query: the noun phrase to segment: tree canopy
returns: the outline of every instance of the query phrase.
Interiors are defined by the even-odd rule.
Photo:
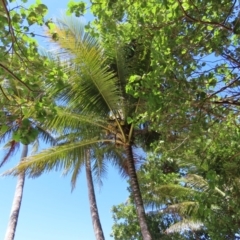
[[[59,164],[74,164],[80,151],[75,151],[71,158],[65,151],[69,146],[73,149],[82,148],[91,137],[92,141],[91,146],[105,142],[115,144],[119,154],[119,148],[141,146],[147,155],[138,172],[139,184],[145,207],[154,206],[154,214],[146,216],[152,238],[171,239],[166,233],[176,230],[180,223],[199,223],[199,237],[204,236],[213,239],[233,239],[240,229],[239,194],[240,178],[239,174],[240,162],[239,136],[240,76],[240,34],[239,1],[235,0],[155,0],[151,1],[141,0],[92,0],[88,8],[95,18],[84,27],[87,33],[79,38],[73,33],[76,29],[67,29],[62,21],[57,29],[52,20],[43,20],[47,10],[47,6],[38,1],[27,9],[21,5],[13,6],[13,1],[0,1],[0,29],[2,33],[0,44],[0,73],[1,130],[2,135],[6,128],[6,111],[15,112],[11,116],[13,121],[18,119],[20,115],[37,121],[53,131],[61,129],[64,134],[71,132],[75,140],[67,147],[63,144],[29,159],[44,159],[44,164],[36,164],[29,170],[32,175],[40,173],[47,169],[52,169]],[[134,212],[133,206],[138,204],[131,200],[128,205],[115,207],[114,216],[116,223],[112,230],[116,239],[141,239],[138,224],[132,224],[128,211]],[[40,53],[36,39],[37,33],[32,32],[31,28],[33,24],[44,25],[49,28],[47,36],[65,49],[54,60]],[[74,14],[78,17],[84,15],[87,9],[86,3],[69,1],[67,14]],[[192,233],[183,235],[180,228],[179,237],[191,240]],[[157,224],[165,221],[162,231],[157,232]],[[24,92],[21,96],[15,94],[17,88]],[[9,87],[8,81],[15,81],[14,87]],[[110,144],[104,144],[100,147],[106,150]],[[126,220],[124,224],[116,222],[121,218]],[[76,39],[69,43],[69,35]],[[90,126],[96,126],[90,131],[86,131]],[[127,157],[128,152],[118,156]],[[46,156],[52,156],[52,163]],[[130,199],[135,193],[130,191]],[[17,174],[19,169],[12,170]]]

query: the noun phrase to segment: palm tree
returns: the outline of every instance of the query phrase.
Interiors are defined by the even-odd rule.
[[[1,141],[5,139],[8,136],[10,139],[6,146],[10,147],[9,148],[7,153],[0,164],[0,168],[6,163],[15,151],[21,142],[22,147],[22,151],[20,159],[20,162],[24,160],[27,156],[29,145],[30,143],[35,142],[33,148],[37,146],[38,144],[37,136],[42,137],[43,140],[48,143],[54,144],[55,142],[54,138],[46,131],[42,127],[41,125],[34,124],[28,119],[22,119],[18,118],[18,124],[14,127],[10,126],[10,123],[8,123],[9,129],[2,133],[0,137]],[[5,240],[13,240],[15,235],[22,199],[25,179],[25,173],[21,172],[18,176],[18,178],[14,197],[8,225],[5,237]],[[11,123],[11,125],[15,126],[15,123]],[[23,135],[25,131],[28,135]],[[19,141],[15,139],[19,137]]]
[[[47,132],[39,122],[34,122],[28,118],[25,117],[22,112],[22,106],[16,102],[16,99],[25,99],[25,94],[23,88],[17,86],[15,81],[9,79],[5,81],[4,87],[4,92],[11,92],[11,98],[6,99],[5,97],[1,98],[2,112],[1,119],[0,143],[7,141],[9,142],[5,145],[8,150],[2,161],[0,163],[1,168],[10,158],[15,152],[18,148],[21,143],[22,147],[22,151],[20,159],[20,162],[24,160],[27,157],[29,145],[34,142],[33,146],[33,150],[37,150],[38,142],[38,136],[47,143],[54,144],[55,142],[54,138]],[[24,184],[25,180],[25,173],[21,172],[18,176],[18,178],[9,221],[8,226],[6,231],[5,240],[13,240],[15,236],[16,229],[23,195]]]
[[[200,173],[204,168],[200,162],[195,165],[187,163],[183,160],[176,161],[169,158],[167,159],[159,159],[156,161],[149,161],[143,166],[143,170],[139,172],[139,178],[141,181],[141,189],[144,194],[143,195],[144,201],[147,206],[154,207],[156,213],[160,212],[171,216],[174,221],[165,231],[166,234],[179,233],[183,233],[186,231],[199,232],[206,232],[206,227],[209,221],[203,213],[206,209],[206,213],[212,212],[214,214],[221,211],[221,207],[216,204],[209,204],[202,208],[206,198],[212,198],[224,200],[229,200],[229,197],[220,188],[216,186],[212,188],[207,179],[195,173],[189,173],[181,177],[179,174],[179,166],[185,167],[187,166],[188,171],[193,170]],[[161,175],[156,175],[156,168],[160,174]]]
[[[105,240],[104,235],[101,224],[96,199],[93,180],[93,174],[97,177],[97,181],[101,184],[101,179],[102,175],[106,173],[106,160],[110,160],[115,165],[117,165],[122,175],[126,175],[124,165],[125,167],[125,160],[122,156],[118,150],[113,151],[112,147],[108,145],[103,149],[102,146],[94,144],[95,145],[91,145],[91,149],[87,149],[83,151],[82,149],[75,153],[72,151],[68,152],[70,158],[75,160],[65,165],[65,174],[72,170],[72,176],[71,180],[72,186],[72,191],[75,187],[76,183],[79,172],[83,165],[85,165],[86,176],[87,180],[89,202],[90,206],[90,210],[94,232],[97,240]],[[85,124],[84,128],[81,127],[75,128],[70,131],[70,128],[67,128],[68,133],[64,134],[58,138],[59,144],[60,145],[71,143],[75,141],[77,143],[79,140],[78,134],[76,135],[76,130],[83,136],[88,138],[86,134],[89,134],[88,128]]]
[[[95,194],[94,186],[92,177],[92,173],[90,157],[90,150],[86,150],[85,156],[86,154],[85,166],[87,182],[88,189],[88,193],[90,208],[91,215],[92,221],[93,226],[95,235],[97,240],[105,240],[104,235],[101,224],[99,215],[98,210]]]
[[[12,207],[10,215],[10,217],[6,233],[5,238],[5,240],[13,240],[15,235],[18,219],[19,213],[20,211],[23,194],[24,183],[25,181],[25,176],[24,172],[23,172],[19,174],[18,177],[16,188],[13,200]],[[20,161],[22,161],[26,156],[27,158],[28,149],[28,145],[23,145],[22,153],[21,156]]]
[[[52,129],[57,129],[65,134],[69,133],[69,129],[76,130],[70,133],[78,137],[79,141],[74,141],[48,149],[34,156],[29,157],[27,161],[22,162],[18,167],[9,172],[17,174],[22,171],[26,171],[31,176],[38,175],[45,171],[51,170],[55,168],[62,167],[67,171],[74,167],[77,172],[80,165],[79,160],[81,159],[83,165],[85,158],[81,154],[87,150],[94,148],[94,146],[101,144],[102,150],[109,148],[115,149],[116,155],[121,149],[122,158],[126,158],[127,168],[141,231],[144,240],[148,240],[152,239],[149,232],[146,220],[145,212],[136,172],[133,148],[135,145],[135,127],[133,122],[129,123],[128,119],[138,112],[141,105],[140,99],[135,99],[127,95],[125,91],[125,86],[131,74],[125,60],[124,55],[119,47],[112,48],[110,52],[114,57],[117,68],[117,73],[110,71],[107,62],[110,59],[105,56],[106,51],[103,50],[98,42],[88,34],[83,32],[83,26],[77,22],[71,20],[61,22],[55,30],[59,38],[58,42],[62,49],[67,53],[65,66],[69,77],[63,88],[56,90],[56,85],[52,91],[58,94],[58,100],[63,104],[57,108],[57,117],[47,125]],[[84,127],[90,129],[87,136],[77,129],[84,129]],[[137,129],[138,135],[142,129]]]

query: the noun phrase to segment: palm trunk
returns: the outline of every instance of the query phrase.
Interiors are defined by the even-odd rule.
[[[131,145],[127,145],[125,149],[126,149],[126,151],[128,159],[128,171],[130,179],[131,187],[133,195],[134,200],[136,207],[137,214],[140,226],[141,232],[143,239],[144,240],[152,240],[152,238],[148,229],[145,211],[141,194],[138,181],[135,167],[133,154]]]
[[[86,168],[86,175],[88,188],[88,192],[90,207],[90,209],[92,221],[93,226],[96,239],[97,240],[103,240],[105,239],[101,225],[100,219],[97,206],[94,188],[92,176],[91,165],[90,160],[89,149],[86,154],[86,160],[85,164]]]
[[[24,184],[25,180],[25,173],[23,172],[18,175],[18,178],[15,193],[14,197],[8,225],[5,237],[5,240],[13,240],[15,236],[16,227],[17,227],[18,218],[20,210],[22,200]],[[23,145],[23,147],[20,161],[21,161],[27,156],[28,150],[28,145]]]

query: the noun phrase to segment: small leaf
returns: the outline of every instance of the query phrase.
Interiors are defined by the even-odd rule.
[[[48,9],[46,5],[44,4],[39,4],[35,9],[37,13],[41,15],[45,15],[48,11]]]
[[[17,131],[13,133],[12,138],[14,140],[17,142],[19,142],[21,137],[21,134]]]
[[[4,133],[10,128],[6,125],[2,125],[1,128],[1,133]]]

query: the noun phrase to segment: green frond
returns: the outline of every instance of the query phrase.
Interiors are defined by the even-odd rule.
[[[81,109],[82,111],[86,110],[96,111],[99,113],[105,114],[112,110],[117,108],[120,99],[119,96],[119,92],[116,83],[116,79],[112,73],[108,71],[108,67],[104,64],[105,60],[103,57],[103,51],[95,39],[91,37],[89,33],[84,33],[84,28],[83,24],[75,19],[64,19],[62,22],[61,20],[55,30],[59,37],[58,43],[61,48],[66,50],[65,59],[68,58],[72,64],[70,64],[72,67],[68,73],[70,77],[68,81],[69,86],[65,91],[63,90],[61,99],[71,105],[72,108]]]
[[[58,33],[59,37],[60,44],[64,49],[69,50],[75,54],[76,50],[76,46],[77,46],[82,43],[85,47],[89,47],[90,50],[93,46],[101,52],[102,50],[99,44],[97,39],[93,37],[87,32],[85,32],[85,28],[84,24],[81,20],[81,19],[74,17],[70,17],[62,16],[61,19],[57,19],[57,26],[54,30]],[[70,40],[71,44],[67,44]]]
[[[191,230],[193,232],[199,230],[204,227],[203,223],[199,221],[195,221],[190,219],[191,220],[185,219],[172,225],[165,231],[167,234],[176,233],[180,233],[182,232]]]
[[[168,201],[175,202],[175,199],[182,199],[180,198],[186,199],[186,196],[190,198],[190,197],[194,195],[195,191],[191,189],[187,188],[177,184],[168,184],[164,185],[153,186],[153,195],[155,199],[156,203],[162,203],[168,200]]]
[[[39,139],[37,139],[33,142],[31,152],[30,156],[31,155],[33,155],[37,153],[39,148]]]
[[[83,129],[84,127],[83,125],[89,124],[93,127],[97,127],[98,128],[108,130],[106,123],[106,119],[99,118],[98,115],[94,114],[87,114],[87,115],[75,113],[70,110],[72,109],[66,108],[56,108],[57,112],[57,114],[55,118],[48,124],[50,128],[57,129],[61,131],[62,131],[67,128],[68,129]]]
[[[94,138],[91,139],[83,140],[78,142],[74,141],[70,143],[64,144],[47,149],[35,155],[31,156],[27,158],[14,168],[8,171],[3,175],[18,175],[20,172],[25,171],[25,173],[31,177],[37,177],[44,172],[48,172],[54,169],[56,170],[60,169],[66,174],[74,170],[75,162],[79,160],[79,156],[83,156],[83,151],[90,148],[97,143],[106,142],[113,142],[109,140]]]
[[[204,191],[208,190],[209,186],[206,180],[201,176],[194,174],[188,174],[183,180],[185,183],[186,181],[187,186],[192,188],[198,191]]]
[[[91,145],[100,141],[96,139],[90,139],[85,141],[75,142],[59,146],[57,146],[44,150],[40,153],[27,158],[14,168],[8,171],[3,175],[18,175],[19,172],[25,171],[28,176],[32,177],[36,177],[40,175],[44,172],[50,171],[54,169],[56,170],[60,169],[65,172],[69,172],[74,165],[75,162],[82,153],[83,150],[87,148],[91,148]]]
[[[107,173],[107,168],[106,159],[103,158],[105,157],[98,154],[94,153],[95,155],[95,159],[93,161],[92,168],[92,172],[94,179],[95,183],[96,181],[98,185],[100,187],[103,185],[102,180],[106,175]],[[91,151],[94,152],[95,152],[95,150]]]
[[[128,45],[125,43],[121,43],[119,39],[117,39],[117,40],[107,44],[104,49],[104,52],[107,57],[107,61],[110,71],[112,71],[117,77],[117,85],[121,95],[121,100],[119,103],[120,107],[121,105],[121,110],[123,114],[124,118],[126,118],[126,116],[131,116],[134,111],[135,111],[138,100],[131,95],[126,93],[126,86],[129,81],[130,76],[135,75],[136,73],[136,69],[138,69],[138,65],[136,61],[134,65],[132,62],[128,57],[126,50],[126,49]]]
[[[96,145],[92,148],[91,153],[91,157],[93,161],[93,165],[92,170],[94,178],[94,179],[99,185],[100,187],[102,184],[102,180],[105,176],[107,172],[107,162],[113,165],[118,169],[122,176],[126,176],[124,165],[126,163],[126,159],[123,152],[121,147],[116,147],[115,143],[113,144],[106,143],[103,143]]]
[[[81,171],[82,166],[84,163],[83,159],[84,160],[83,156],[78,156],[72,168],[72,173],[71,180],[72,192],[75,189],[76,185],[77,179]]]
[[[198,212],[199,207],[199,203],[194,201],[183,201],[183,202],[170,205],[165,209],[165,212],[171,213],[175,213],[183,217],[186,216],[196,216]]]
[[[1,144],[7,141],[7,140],[11,139],[12,133],[13,135],[14,128],[13,127],[8,127],[10,128],[6,129],[6,131],[3,131],[0,135],[0,144]]]
[[[57,143],[55,138],[53,137],[52,133],[48,132],[44,127],[45,126],[37,125],[36,124],[36,129],[37,129],[39,133],[38,132],[38,137],[43,141],[46,143],[48,143],[53,146],[53,145],[57,145],[55,144]]]
[[[72,140],[77,138],[75,137],[78,137],[75,132],[71,132],[67,133],[60,135],[56,137],[56,142],[57,140],[58,145],[62,145],[60,144],[63,143],[74,141]]]
[[[104,49],[104,52],[105,54],[108,58],[108,60],[107,60],[110,70],[116,74],[118,81],[119,88],[123,97],[124,96],[126,95],[125,85],[126,87],[128,76],[129,78],[129,73],[128,68],[126,64],[126,57],[125,59],[123,48],[123,44],[122,44],[118,42],[115,42],[110,45],[109,43]]]
[[[110,160],[111,158],[111,162],[113,166],[117,168],[121,177],[126,178],[128,176],[127,165],[127,157],[125,153],[124,153],[122,148],[121,147],[117,147],[112,154],[110,153],[108,157],[109,157]]]

